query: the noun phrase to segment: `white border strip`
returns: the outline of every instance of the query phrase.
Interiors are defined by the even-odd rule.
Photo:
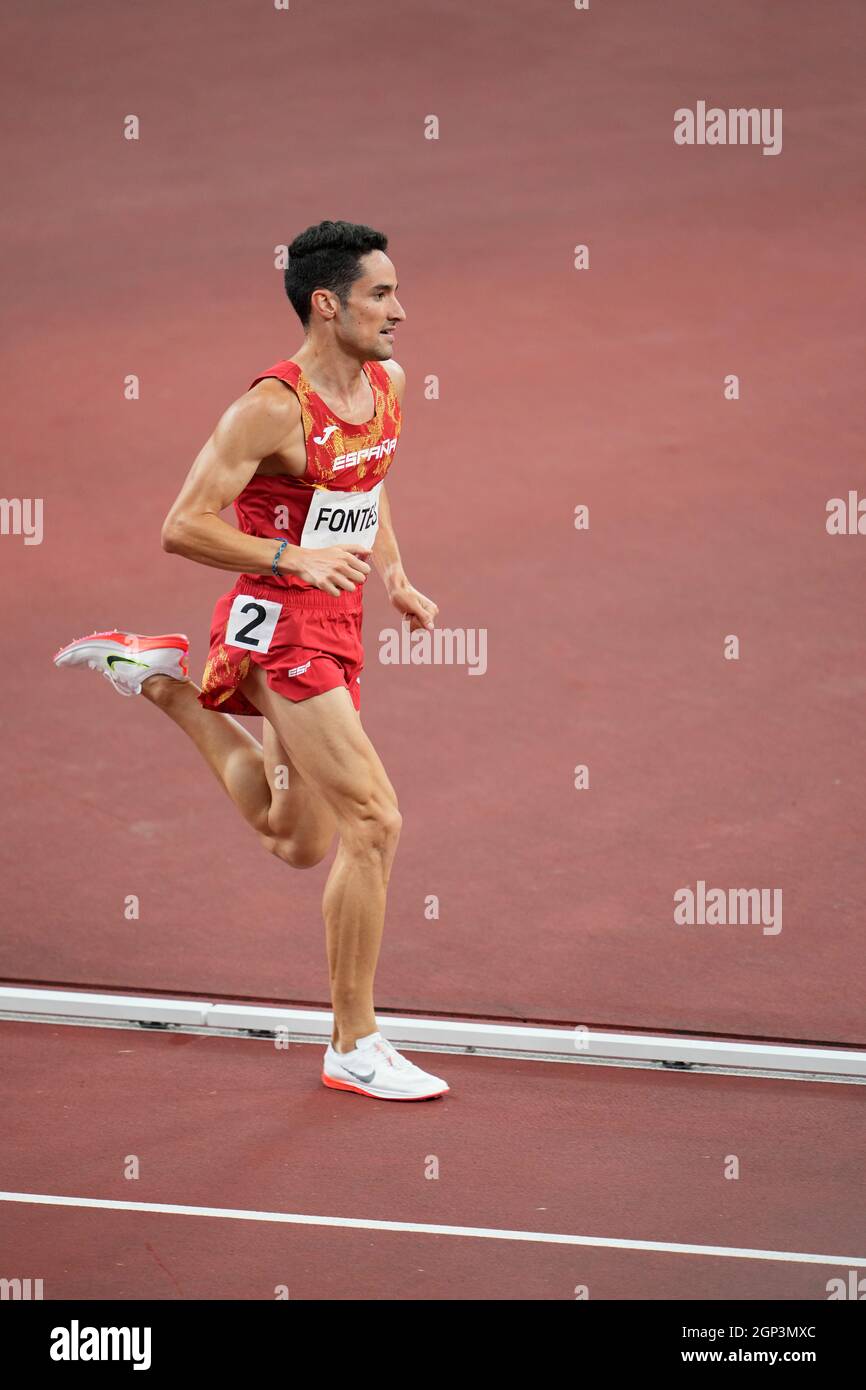
[[[823,1254],[597,1237],[531,1231],[297,1214],[214,1207],[152,1203],[26,1193],[0,1192],[0,1201],[18,1203],[127,1211],[350,1229],[397,1232],[631,1250],[781,1262],[790,1262],[852,1267],[866,1267],[866,1257]]]
[[[468,1048],[443,1044],[437,1045],[400,1042],[401,1051],[451,1057],[467,1055],[500,1059],[527,1060],[559,1065],[577,1065],[616,1068],[658,1070],[663,1064],[647,1061],[591,1057],[556,1053],[523,1053],[500,1049]],[[702,1065],[678,1074],[695,1078],[706,1075],[795,1080],[815,1084],[866,1085],[866,1078],[787,1072],[783,1073],[750,1069],[747,1073],[742,1069]],[[26,1013],[5,1014],[0,1009],[0,1022],[28,1022],[48,1025],[138,1031],[143,1025],[124,1019],[102,1019]],[[189,1036],[254,1040],[265,1045],[274,1041],[274,1034],[262,1032],[244,1032],[234,1029],[212,1026],[177,1025],[171,1030]],[[325,1037],[318,1039],[287,1033],[284,1040],[289,1044],[325,1045]]]
[[[726,1040],[600,1032],[581,1027],[570,1029],[380,1015],[380,1024],[391,1041],[434,1050],[442,1045],[472,1052],[555,1056],[575,1061],[592,1060],[736,1069],[747,1072],[791,1073],[866,1080],[866,1052],[853,1049],[777,1045]],[[145,997],[23,988],[0,987],[0,1013],[13,1017],[22,1014],[78,1018],[121,1020],[142,1023],[265,1032],[283,1031],[297,1038],[320,1042],[331,1035],[331,1011],[274,1008]]]
[[[135,1022],[146,1022],[206,1026],[208,1013],[213,1006],[209,1002],[178,1000],[129,995],[118,995],[29,988],[0,987],[0,1011],[11,1013],[49,1014],[64,1017],[87,1017],[101,1019],[123,1019]]]

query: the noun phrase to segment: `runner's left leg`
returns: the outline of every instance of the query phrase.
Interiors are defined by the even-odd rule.
[[[268,720],[263,718],[263,753],[265,769],[271,793],[268,827],[272,839],[266,845],[270,852],[294,867],[311,867],[321,862],[331,847],[337,827],[336,817],[324,800],[300,773]]]
[[[179,681],[157,674],[142,682],[141,695],[166,714],[188,735],[247,822],[257,831],[265,848],[294,867],[311,867],[327,855],[337,823],[328,806],[300,775],[268,722],[264,721],[264,746],[232,716],[204,709],[197,699],[198,687],[191,681]]]

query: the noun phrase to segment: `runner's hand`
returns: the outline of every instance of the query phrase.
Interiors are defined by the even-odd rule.
[[[392,603],[402,616],[409,619],[410,631],[433,629],[435,620],[439,610],[437,605],[406,581],[391,586],[389,594]]]
[[[357,586],[364,583],[371,567],[366,560],[370,553],[367,548],[350,546],[300,550],[300,562],[295,572],[303,581],[331,595],[337,595],[341,592],[354,590]]]

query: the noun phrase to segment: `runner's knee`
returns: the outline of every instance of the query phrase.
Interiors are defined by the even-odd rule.
[[[400,835],[403,820],[393,797],[376,794],[353,807],[342,833],[343,843],[357,852],[384,855],[394,848]]]
[[[315,867],[326,857],[330,844],[319,844],[311,842],[298,843],[290,838],[276,838],[261,836],[262,843],[268,851],[283,862],[298,870]]]

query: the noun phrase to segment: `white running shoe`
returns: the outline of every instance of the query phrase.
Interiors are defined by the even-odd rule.
[[[445,1081],[420,1069],[403,1056],[377,1031],[357,1041],[354,1050],[344,1054],[339,1053],[329,1043],[325,1056],[322,1080],[325,1086],[386,1100],[422,1100],[439,1096],[449,1092],[449,1087]]]
[[[143,681],[152,675],[161,674],[182,682],[188,679],[188,638],[183,633],[151,637],[115,631],[94,633],[70,643],[55,654],[54,662],[57,667],[79,666],[101,671],[119,693],[128,696],[140,694]]]

